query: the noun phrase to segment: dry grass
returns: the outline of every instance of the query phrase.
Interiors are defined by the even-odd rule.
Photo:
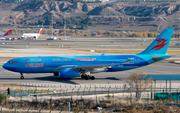
[[[0,60],[8,60],[16,58],[17,57],[0,57]]]
[[[68,106],[66,105],[63,106],[63,111],[67,111],[68,110]]]
[[[103,53],[108,53],[123,54],[137,54],[143,51],[145,49],[94,49],[96,52]],[[168,49],[167,54],[174,55],[180,54],[180,50],[169,50]],[[81,48],[73,48],[72,50],[82,51],[89,52],[91,52],[89,51],[93,49],[86,48],[81,49],[83,48],[79,49]]]
[[[77,106],[73,108],[73,112],[76,113],[80,111],[81,107],[82,106],[77,105]]]
[[[50,110],[51,109],[51,105],[49,104],[44,107],[46,110]]]

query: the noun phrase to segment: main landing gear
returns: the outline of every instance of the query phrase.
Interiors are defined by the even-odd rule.
[[[20,73],[21,75],[20,79],[24,79],[23,73]]]
[[[94,76],[86,75],[87,74],[83,75],[85,74],[81,75],[81,78],[87,80],[91,79],[92,80],[96,79],[95,78]]]

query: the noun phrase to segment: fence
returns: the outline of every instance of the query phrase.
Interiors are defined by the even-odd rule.
[[[71,110],[76,111],[80,111],[78,110],[84,111],[88,108],[89,109],[96,109],[98,106],[106,108],[112,107],[116,107],[123,103],[123,100],[127,105],[127,102],[130,106],[132,103],[136,102],[137,93],[136,89],[130,89],[121,87],[123,86],[113,85],[115,86],[109,85],[99,85],[97,88],[97,85],[92,85],[86,86],[88,85],[80,86],[82,85],[77,86],[75,85],[71,86],[71,85],[67,86],[65,85],[63,86],[59,85],[59,87],[54,85],[25,84],[20,84],[20,88],[19,86],[11,85],[14,87],[10,87],[10,96],[16,100],[14,103],[9,99],[9,95],[7,95],[7,91],[5,90],[4,89],[4,94],[6,94],[5,99],[4,105],[2,105],[2,108],[8,106],[13,103],[13,109],[20,109],[18,108],[31,110],[34,109],[38,109],[42,111],[45,110],[55,110],[59,111],[66,110],[68,109],[67,104],[67,102],[70,102],[71,108]],[[145,91],[141,92],[140,100],[143,101],[143,104],[146,104],[153,103],[155,100],[162,99],[164,103],[165,98],[166,99],[170,99],[171,98],[178,103],[179,103],[179,88],[154,88],[149,87]]]

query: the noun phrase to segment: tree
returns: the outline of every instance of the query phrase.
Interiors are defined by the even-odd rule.
[[[116,31],[115,33],[114,31],[113,36],[119,37],[119,35]]]
[[[70,33],[74,33],[74,30],[72,29],[71,28]]]
[[[106,36],[111,36],[111,32],[109,31],[108,31],[104,33]]]
[[[52,22],[48,19],[45,20],[45,25],[50,25],[51,23]]]
[[[147,33],[145,33],[147,32],[143,33],[143,37],[148,37]]]
[[[152,79],[150,78],[146,78],[145,80],[145,78],[147,75],[142,71],[137,71],[132,73],[131,73],[129,77],[128,76],[129,81],[126,81],[126,82],[123,86],[124,89],[129,91],[133,89],[134,89],[136,93],[136,97],[139,98],[141,97],[142,92],[146,91],[146,89],[150,87],[151,85],[152,87]]]
[[[102,30],[100,30],[96,33],[100,34],[104,34],[104,31]]]
[[[143,37],[143,32],[140,32],[140,33],[139,37]]]
[[[87,25],[92,25],[92,19],[91,18],[87,18],[83,20],[82,19],[81,23]]]
[[[159,34],[160,33],[154,32],[154,37],[157,37]]]
[[[87,32],[83,35],[85,36],[89,36],[92,35],[88,32]]]
[[[49,28],[47,31],[48,36],[49,35],[51,35],[51,30]]]
[[[30,5],[28,6],[32,8],[35,7],[41,2],[42,4],[42,1],[38,0],[33,0],[28,3]]]
[[[63,33],[65,31],[60,29],[59,32],[59,33]]]
[[[134,32],[130,34],[129,37],[137,37],[137,34]]]
[[[79,32],[77,28],[75,31],[76,36],[77,34],[78,36],[78,32]]]
[[[42,33],[43,34],[47,34],[47,30],[44,30],[43,28]]]
[[[10,14],[9,18],[13,19],[13,18]]]
[[[38,24],[40,24],[40,25],[45,23],[41,20],[38,20]]]
[[[154,37],[154,33],[153,32],[149,32],[151,33],[148,33],[148,37]]]
[[[178,38],[178,43],[180,39],[180,35]]]
[[[17,29],[13,29],[13,33],[17,34],[18,33]]]
[[[64,26],[63,22],[61,21],[56,21],[56,25],[57,24],[61,26]]]

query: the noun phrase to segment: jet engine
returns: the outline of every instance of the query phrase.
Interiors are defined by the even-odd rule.
[[[62,69],[58,71],[60,72],[58,73],[54,73],[54,77],[55,75],[57,78],[57,74],[58,76],[58,78],[62,78],[65,79],[70,78],[79,77],[79,73],[80,75],[79,71],[74,70],[70,69]]]
[[[36,36],[34,36],[33,39],[35,40],[39,37]]]

